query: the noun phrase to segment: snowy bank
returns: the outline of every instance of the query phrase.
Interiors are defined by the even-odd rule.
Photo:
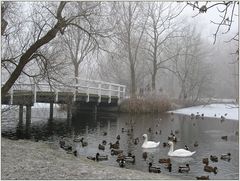
[[[214,117],[219,118],[222,116],[223,116],[227,119],[238,120],[239,106],[235,104],[212,104],[208,105],[204,105],[191,107],[175,110],[170,112],[181,114],[191,115],[193,112],[193,114],[197,114],[197,111],[200,115],[203,114],[204,114],[205,117]]]
[[[34,108],[45,108],[49,109],[50,107],[50,103],[33,103],[35,104],[31,107]],[[4,109],[14,106],[17,106],[15,105],[1,105],[1,108]],[[59,108],[60,106],[58,104],[54,104],[54,108]]]
[[[162,174],[155,174],[122,168],[107,166],[100,163],[89,160],[81,156],[77,158],[72,155],[66,154],[66,152],[61,149],[56,149],[57,145],[50,145],[43,142],[34,142],[23,140],[14,141],[2,138],[1,143],[2,152],[1,163],[1,179],[6,180],[18,179],[19,180],[44,180],[83,180],[89,180],[87,179],[96,180],[128,180],[133,179],[150,180],[162,180],[171,179],[175,180],[184,179],[191,179],[185,175],[180,178],[175,176],[170,176]]]

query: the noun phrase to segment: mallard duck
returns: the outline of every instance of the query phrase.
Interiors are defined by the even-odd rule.
[[[207,165],[204,166],[204,171],[209,172],[214,172],[212,173],[217,174],[217,167],[214,167]]]
[[[163,147],[166,147],[167,145],[167,143],[165,142],[163,142]]]
[[[103,140],[102,143],[104,145],[108,144],[107,143],[106,140]]]
[[[105,146],[100,144],[99,143],[98,148],[99,150],[103,150],[104,151],[105,150]]]
[[[174,145],[172,141],[169,141],[168,143],[170,146],[169,153],[168,151],[168,156],[179,157],[189,157],[196,153],[196,151],[192,152],[189,151],[184,149],[179,149],[174,151]]]
[[[135,138],[134,140],[134,144],[137,145],[139,142],[139,138]]]
[[[143,135],[144,141],[143,145],[142,143],[142,148],[155,148],[159,146],[160,142],[147,141],[149,140],[148,139],[147,134],[145,134]]]
[[[115,141],[117,142],[114,144],[110,143],[112,142],[109,143],[110,147],[111,150],[111,148],[115,149],[119,149],[119,141]]]
[[[133,164],[135,163],[135,155],[131,155],[133,156],[125,156],[125,161]]]
[[[178,172],[181,173],[185,172],[189,172],[190,171],[190,167],[189,164],[186,164],[186,166],[179,166]]]
[[[151,127],[150,129],[149,127],[148,132],[151,133],[152,131]]]
[[[189,150],[189,147],[186,145],[184,146],[186,150]]]
[[[194,143],[194,147],[198,147],[198,142],[196,140]]]
[[[124,160],[125,159],[125,155],[122,154],[124,153],[119,153],[117,156],[116,162],[117,161],[118,162],[123,159]]]
[[[143,152],[142,156],[145,161],[147,158],[147,152]]]
[[[161,158],[163,159],[159,159],[159,163],[171,163],[171,162],[170,158],[165,159],[167,158]]]
[[[77,157],[77,150],[76,150],[74,151],[73,152],[74,156]]]
[[[96,161],[99,161],[108,160],[108,155],[104,156],[99,154],[98,152],[96,155]]]
[[[87,155],[87,159],[89,159],[95,161],[96,159],[96,157],[88,156]]]
[[[155,133],[156,134],[158,134],[157,130]]]
[[[107,132],[103,132],[103,136],[106,136],[107,134]]]
[[[210,155],[210,160],[214,162],[218,162],[218,157],[216,156]]]
[[[82,143],[82,147],[84,147],[88,145],[88,142],[84,141],[83,142],[84,138],[83,139],[82,137],[80,142]]]
[[[198,180],[209,180],[209,176],[200,176],[195,178]]]
[[[120,140],[120,135],[119,135],[115,138],[118,140]]]
[[[202,163],[208,165],[209,163],[209,159],[207,158],[203,158],[202,161]]]
[[[191,115],[191,119],[194,119],[195,116],[192,112]]]
[[[228,137],[229,136],[223,136],[220,138],[227,141]]]
[[[168,169],[169,172],[173,171],[172,170],[172,164],[171,163],[167,163],[165,167],[163,168]]]
[[[149,172],[152,173],[150,172],[157,173],[161,173],[160,167],[153,167],[151,162],[150,164],[149,162]]]
[[[125,165],[126,161],[124,159],[120,159],[122,160],[119,160],[119,166],[121,167],[125,167]]]
[[[75,137],[73,140],[73,142],[81,142],[81,138],[79,137]]]
[[[225,121],[225,117],[223,116],[221,116],[221,122]]]
[[[116,149],[112,149],[111,151],[111,155],[117,155],[124,152],[123,151],[123,150]]]
[[[231,153],[226,153],[228,154],[222,154],[220,158],[220,159],[224,160],[228,160],[228,162],[231,158]]]

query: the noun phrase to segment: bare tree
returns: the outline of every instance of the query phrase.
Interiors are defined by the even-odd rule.
[[[43,3],[45,5],[38,9],[44,9],[52,16],[43,17],[41,12],[33,12],[32,16],[38,16],[42,17],[41,23],[37,24],[34,28],[36,28],[35,34],[38,35],[33,39],[28,39],[29,41],[23,43],[23,47],[18,56],[14,56],[5,61],[13,60],[14,59],[17,63],[14,69],[5,83],[1,88],[2,92],[2,96],[5,96],[9,90],[15,82],[19,77],[23,71],[25,66],[32,60],[36,60],[37,57],[42,56],[38,52],[42,47],[46,45],[56,37],[58,33],[64,34],[65,29],[69,26],[75,26],[81,31],[85,32],[88,36],[92,37],[97,32],[94,32],[94,26],[88,23],[89,11],[94,12],[95,7],[98,7],[99,3],[93,3],[95,2],[83,4],[76,2],[67,2],[61,1],[56,8],[56,3]],[[70,11],[72,9],[71,13],[66,16],[61,15],[66,11]],[[71,7],[76,7],[77,5],[78,11],[77,11]],[[80,24],[83,20],[86,24]],[[50,7],[49,4],[54,4]],[[27,24],[27,20],[25,23]]]
[[[180,14],[183,9],[173,5],[172,3],[154,2],[152,3],[148,3],[148,9],[147,16],[149,16],[147,24],[146,32],[147,36],[147,47],[146,49],[149,56],[148,61],[149,59],[152,63],[152,73],[151,71],[152,78],[151,76],[152,82],[152,90],[155,91],[156,85],[156,76],[158,71],[163,63],[168,61],[175,56],[173,55],[170,57],[164,57],[164,50],[165,44],[163,44],[171,38],[174,38],[174,32],[176,32],[178,28],[173,20]],[[180,21],[177,22],[180,23]]]
[[[118,47],[118,53],[123,60],[125,59],[129,66],[131,81],[130,87],[131,97],[135,97],[137,88],[136,85],[136,68],[139,57],[140,46],[143,36],[143,34],[145,30],[145,26],[147,21],[147,17],[145,17],[141,16],[143,8],[142,7],[142,3],[140,2],[116,2],[115,5],[115,11],[116,13],[114,19],[115,17],[117,22],[116,29],[116,34],[115,38],[117,39],[118,45],[120,45],[120,47]]]

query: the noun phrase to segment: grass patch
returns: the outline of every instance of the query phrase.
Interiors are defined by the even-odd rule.
[[[144,98],[132,98],[126,99],[120,104],[119,109],[120,112],[131,113],[160,113],[168,111],[171,109],[171,105],[170,101],[166,98],[160,97],[148,97]]]

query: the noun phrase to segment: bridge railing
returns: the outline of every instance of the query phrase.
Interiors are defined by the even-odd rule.
[[[98,96],[98,102],[102,102],[101,101],[102,96],[107,96],[108,98],[108,103],[111,103],[111,100],[113,96],[118,97],[118,101],[126,97],[125,96],[126,86],[124,85],[116,84],[108,82],[95,80],[91,80],[76,78],[72,79],[69,79],[66,83],[50,85],[45,83],[31,84],[14,84],[10,90],[11,102],[12,105],[13,101],[13,93],[17,91],[31,91],[33,94],[34,98],[34,102],[36,102],[37,97],[37,93],[38,91],[47,92],[54,92],[55,94],[55,100],[57,103],[58,99],[58,93],[61,92],[72,92],[74,97],[73,96],[73,101],[76,101],[76,97],[77,93],[86,93],[87,97],[86,102],[89,102],[89,98],[91,94],[99,95]]]

